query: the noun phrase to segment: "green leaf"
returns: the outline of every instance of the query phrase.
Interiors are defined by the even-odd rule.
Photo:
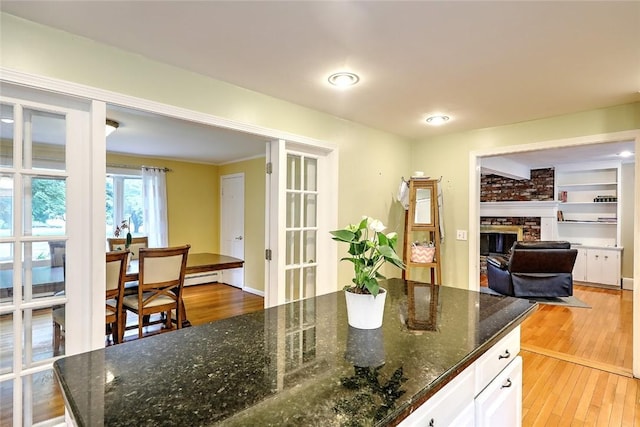
[[[374,278],[367,278],[365,282],[365,286],[370,293],[375,297],[378,295],[379,291],[379,285],[376,279]]]
[[[336,230],[334,231],[330,231],[330,233],[334,236],[333,240],[335,240],[350,243],[357,240],[356,236],[353,232],[346,230]]]

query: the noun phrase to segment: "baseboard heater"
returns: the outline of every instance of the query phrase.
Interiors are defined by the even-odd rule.
[[[185,277],[184,286],[196,285],[205,283],[218,282],[219,278],[219,272],[211,272],[188,274]]]

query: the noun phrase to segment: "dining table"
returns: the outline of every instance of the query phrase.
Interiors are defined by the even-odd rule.
[[[244,264],[244,260],[230,256],[214,253],[189,253],[187,257],[187,263],[185,272],[185,276],[192,274],[217,271],[238,268],[242,268]],[[127,268],[125,279],[125,295],[132,295],[138,293],[139,267],[138,259],[132,259]],[[182,305],[181,309],[182,327],[187,327],[191,325],[187,318],[183,301],[181,300]]]

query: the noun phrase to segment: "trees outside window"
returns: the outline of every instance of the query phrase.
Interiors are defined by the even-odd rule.
[[[110,174],[106,180],[106,233],[107,237],[112,237],[116,226],[124,220],[130,220],[131,232],[133,236],[144,234],[143,206],[142,193],[142,182],[140,176]]]

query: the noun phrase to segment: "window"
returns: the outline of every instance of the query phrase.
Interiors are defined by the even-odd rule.
[[[131,232],[132,236],[144,235],[145,233],[143,214],[142,177],[131,174],[126,175],[113,173],[107,175],[106,182],[106,237],[113,237],[113,233],[116,227],[124,220],[130,220]]]

